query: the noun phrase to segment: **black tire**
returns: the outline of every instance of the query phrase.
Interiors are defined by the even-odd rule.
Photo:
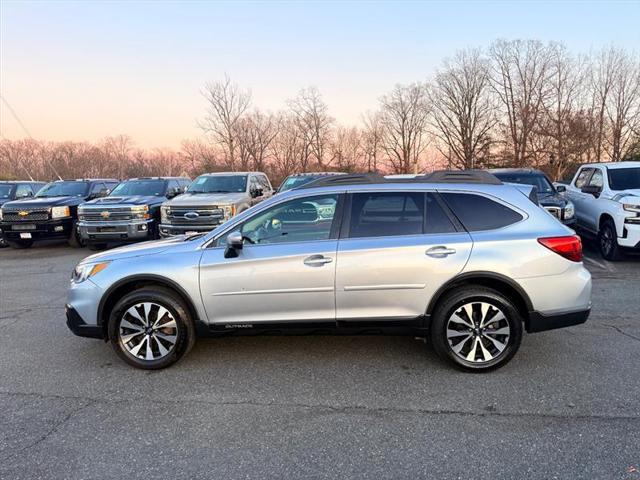
[[[173,292],[167,288],[149,286],[129,293],[119,300],[111,312],[108,324],[108,337],[113,348],[120,358],[130,365],[140,369],[153,370],[165,368],[175,363],[189,352],[195,342],[195,328],[188,309],[182,300]],[[121,330],[121,323],[132,318],[125,312],[139,303],[151,303],[166,308],[175,321],[175,342],[169,349],[169,353],[156,359],[147,360],[137,357],[128,350],[131,343],[125,344],[120,334]],[[156,351],[159,341],[151,342],[151,339],[147,339],[145,345],[151,344]]]
[[[18,249],[24,249],[31,248],[33,245],[33,240],[26,240],[8,241],[7,239],[7,243],[11,248]]]
[[[89,250],[96,251],[104,250],[107,248],[108,244],[106,243],[87,243],[87,248],[88,246]]]
[[[480,286],[465,286],[451,292],[438,303],[433,315],[430,330],[433,348],[440,357],[451,362],[460,369],[473,372],[484,372],[494,370],[508,363],[518,350],[522,339],[523,319],[512,302],[502,294],[492,289]],[[471,304],[472,320],[476,328],[472,330],[454,320],[453,314],[461,313],[463,320],[468,320],[466,313],[461,312],[462,307]],[[490,305],[484,320],[490,320],[491,328],[478,328],[481,314],[481,303]],[[484,348],[495,355],[492,359],[486,361],[476,358],[481,355],[485,358]],[[452,326],[456,336],[448,340],[448,323]],[[503,329],[508,325],[508,335],[497,335],[498,329]],[[505,320],[495,321],[498,315],[495,310],[503,314]],[[473,350],[473,362],[461,356],[472,355]],[[497,348],[499,344],[506,345],[502,351]],[[462,348],[459,353],[454,352],[454,348]],[[457,325],[462,325],[459,333]],[[499,340],[497,344],[490,339]],[[481,342],[474,346],[475,341]],[[482,347],[478,351],[477,346]]]
[[[617,241],[616,227],[612,220],[608,219],[603,221],[598,233],[598,245],[601,256],[605,259],[611,261],[616,261],[622,259],[623,253]]]
[[[73,220],[71,231],[68,240],[68,245],[74,248],[80,248],[84,246],[84,241],[81,239],[76,220]]]

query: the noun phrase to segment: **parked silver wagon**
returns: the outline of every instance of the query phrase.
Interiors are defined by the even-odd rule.
[[[512,358],[520,344],[523,331],[534,332],[583,323],[590,312],[591,278],[582,264],[581,240],[517,189],[484,172],[439,172],[415,179],[387,179],[373,175],[345,175],[321,179],[258,204],[209,233],[180,237],[113,250],[83,259],[73,273],[67,308],[68,326],[75,334],[109,340],[120,357],[133,366],[149,369],[164,368],[188,353],[197,335],[227,335],[269,332],[294,333],[379,333],[406,334],[429,337],[438,354],[464,369],[479,371],[500,367]]]

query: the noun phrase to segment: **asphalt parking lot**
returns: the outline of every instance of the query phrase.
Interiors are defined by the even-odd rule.
[[[525,336],[519,355],[500,371],[482,375],[461,373],[444,364],[421,342],[409,337],[253,337],[199,340],[192,352],[175,367],[157,372],[136,371],[118,360],[108,344],[73,336],[65,326],[64,307],[69,275],[75,263],[91,252],[54,244],[21,251],[0,249],[0,478],[222,478],[463,478],[539,478],[640,479],[640,257],[613,264],[589,252],[585,263],[594,276],[593,311],[587,325]]]

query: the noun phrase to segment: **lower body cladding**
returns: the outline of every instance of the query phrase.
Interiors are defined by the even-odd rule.
[[[163,237],[168,237],[172,236],[183,235],[187,233],[197,232],[198,233],[204,232],[208,232],[214,229],[224,222],[222,220],[216,224],[206,225],[182,225],[164,224],[160,224],[159,228],[160,236]]]
[[[2,231],[2,237],[9,242],[28,242],[40,240],[60,238],[67,238],[71,235],[73,226],[73,221],[70,217],[69,219],[51,220],[44,222],[31,222],[27,221],[21,222],[4,222],[0,223],[0,228]]]
[[[155,220],[138,220],[140,221],[116,222],[79,222],[78,227],[81,238],[86,241],[92,243],[98,243],[147,240],[153,239],[156,235],[155,224]]]

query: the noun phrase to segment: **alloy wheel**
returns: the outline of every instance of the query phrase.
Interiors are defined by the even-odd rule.
[[[158,360],[167,356],[173,351],[178,337],[178,329],[176,321],[172,313],[161,305],[151,302],[136,303],[126,310],[121,318],[118,330],[119,340],[127,352],[134,357],[141,360],[151,361]]]
[[[504,354],[509,342],[511,332],[508,321],[503,312],[495,306],[486,302],[469,302],[457,309],[449,318],[446,328],[446,335],[449,346],[456,356],[467,362],[478,364],[490,362]]]
[[[600,239],[600,243],[602,252],[606,255],[610,253],[613,246],[613,235],[611,230],[608,226],[604,226],[601,232]]]

